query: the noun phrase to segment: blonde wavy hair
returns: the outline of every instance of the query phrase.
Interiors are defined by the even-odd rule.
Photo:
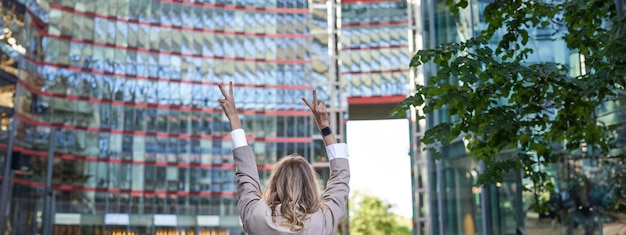
[[[270,207],[273,221],[284,227],[294,231],[298,231],[303,230],[305,221],[308,220],[308,215],[317,211],[323,207],[320,191],[318,187],[317,173],[312,169],[304,158],[300,156],[286,156],[279,160],[272,171],[269,182],[264,193],[264,198]]]

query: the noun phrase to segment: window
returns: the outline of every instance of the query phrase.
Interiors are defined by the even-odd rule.
[[[185,112],[181,111],[180,113],[179,111],[180,117],[179,121],[177,124],[179,129],[179,133],[184,134],[190,134],[189,128],[188,128],[191,123],[191,116],[190,112]]]
[[[191,16],[187,17],[183,17],[183,19],[190,19],[192,23],[192,27],[195,28],[203,28],[203,19],[202,17],[203,13],[203,9],[205,9],[206,8],[196,7],[185,7],[185,9],[189,9],[191,12],[188,14]]]
[[[181,17],[182,17],[183,11],[184,10],[180,8],[192,8],[189,6],[184,6],[184,7],[180,4],[170,4],[171,12],[170,10],[170,15],[171,25],[176,26],[182,26],[183,24]],[[194,19],[187,18],[183,18],[186,20],[192,20]],[[187,15],[185,16],[189,17],[189,15]]]
[[[166,154],[170,152],[168,152],[169,138],[158,137],[156,138],[157,144],[157,157],[156,161],[161,162],[166,161],[161,154]]]
[[[133,136],[131,135],[123,135],[122,138],[122,150],[121,148],[122,159],[132,159],[133,151]]]
[[[110,151],[111,153],[110,135],[107,133],[101,133],[99,134],[98,147],[99,151],[98,152],[98,157],[103,158],[109,157]]]
[[[149,15],[151,24],[152,23],[157,23],[157,24],[161,23],[162,14],[161,13],[161,2],[155,1],[151,1],[149,2],[145,3],[149,5],[149,7],[146,7],[147,12],[151,13],[152,14],[147,14],[145,15]]]
[[[144,188],[144,180],[148,180],[148,176],[152,177],[152,173],[147,171],[152,171],[153,169],[148,166],[140,165],[132,164],[134,165],[128,165],[131,167],[132,175],[132,185],[131,189],[134,190],[143,190]],[[152,180],[152,178],[149,179]]]

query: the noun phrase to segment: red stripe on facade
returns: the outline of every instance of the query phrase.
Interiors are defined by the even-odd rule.
[[[386,46],[368,47],[356,47],[342,48],[342,51],[346,51],[361,50],[372,50],[387,49],[406,48],[408,48],[408,45],[395,45],[393,46]]]
[[[162,2],[174,3],[178,4],[196,6],[211,8],[221,9],[234,10],[239,10],[255,12],[266,12],[279,13],[302,14],[308,14],[310,9],[294,8],[262,8],[256,7],[240,6],[220,4],[215,4],[195,2],[188,1],[174,0],[159,0]]]
[[[183,191],[175,190],[177,191],[157,190],[142,190],[120,189],[113,188],[95,187],[78,186],[70,185],[52,185],[53,190],[68,191],[74,191],[97,192],[120,193],[126,193],[137,196],[140,195],[172,196],[206,196],[229,197],[236,197],[236,192],[208,192],[204,191],[198,192]],[[26,186],[38,188],[43,188],[45,183],[41,182],[33,181],[22,179],[17,179],[13,179],[14,183]]]
[[[343,72],[340,74],[378,74],[389,73],[406,72],[411,71],[408,69],[395,69],[391,70],[387,70],[369,71],[363,71],[347,72]]]
[[[401,102],[405,100],[407,96],[401,95],[394,95],[392,96],[377,96],[355,97],[348,97],[348,104],[351,105],[357,105],[378,104],[392,104]]]
[[[137,75],[118,73],[112,73],[99,70],[91,69],[85,69],[69,65],[63,65],[50,62],[43,62],[29,56],[23,56],[23,58],[31,62],[41,66],[48,66],[52,67],[65,69],[76,72],[80,72],[92,74],[102,75],[106,75],[114,77],[129,78],[142,80],[171,82],[172,83],[192,84],[205,85],[216,86],[222,84],[222,83],[206,81],[199,81],[179,79],[172,79],[153,77]],[[243,84],[233,83],[234,87],[238,87],[261,88],[265,89],[304,90],[310,90],[312,86],[306,85],[265,85],[247,84]]]
[[[209,33],[229,35],[256,36],[255,37],[283,38],[308,38],[311,36],[308,34],[280,34],[258,33],[242,32],[221,30],[217,30],[201,28],[197,28],[185,26],[177,26],[158,23],[144,22],[108,16],[92,12],[81,11],[74,8],[66,7],[60,5],[54,4],[50,4],[50,8],[61,10],[65,12],[68,12],[86,16],[91,17],[117,21],[121,22],[162,28],[177,29],[185,31],[191,31]]]
[[[402,21],[397,21],[377,22],[362,22],[350,23],[342,24],[342,27],[363,27],[382,26],[402,25],[404,25],[408,24],[408,20],[404,20]]]
[[[227,164],[210,164],[204,163],[182,162],[145,161],[132,160],[115,158],[106,158],[91,156],[81,156],[69,154],[55,153],[53,158],[66,160],[90,162],[102,162],[120,164],[146,165],[161,166],[169,166],[184,167],[209,169],[236,169],[235,165],[231,163]],[[14,146],[12,150],[20,153],[36,157],[47,157],[49,152],[45,151],[33,150],[18,146]],[[273,164],[257,164],[257,168],[261,170],[269,170],[273,169]],[[200,158],[200,156],[194,155],[188,155],[184,158]],[[0,148],[6,148],[6,143],[0,143]],[[222,159],[227,158],[231,159],[233,156],[223,156]],[[146,154],[144,157],[151,157],[154,155]],[[221,159],[219,157],[212,156],[214,158]]]
[[[248,62],[265,63],[288,64],[306,64],[310,63],[310,60],[296,59],[276,59],[254,58],[233,57],[215,56],[210,56],[199,54],[182,53],[162,50],[153,50],[145,48],[131,47],[117,45],[74,38],[67,36],[56,35],[52,35],[45,33],[41,33],[42,36],[67,41],[86,44],[91,45],[130,51],[158,54],[168,55],[172,55],[190,58],[195,58],[208,59],[228,61],[237,61]]]
[[[118,106],[141,108],[149,108],[161,110],[172,110],[202,113],[222,113],[222,109],[204,108],[200,108],[192,106],[172,105],[168,105],[153,103],[141,103],[104,99],[63,94],[57,94],[32,88],[23,80],[18,80],[18,83],[27,90],[33,94],[49,97],[61,98],[62,99],[84,101],[92,103],[97,103],[110,104]],[[252,110],[240,109],[238,114],[249,115],[257,115],[280,116],[309,116],[311,112],[307,111],[285,110]]]
[[[107,128],[103,128],[83,126],[75,125],[71,124],[51,123],[36,121],[29,118],[20,113],[15,113],[13,117],[17,117],[21,121],[30,125],[39,126],[59,128],[73,130],[80,130],[90,132],[131,135],[136,136],[152,136],[164,138],[192,139],[226,141],[231,139],[229,134],[225,132],[223,136],[198,135],[186,134],[176,134],[160,132],[134,131],[123,130]],[[248,137],[249,142],[273,142],[296,143],[308,143],[312,142],[312,138],[308,137],[262,137],[252,138]]]

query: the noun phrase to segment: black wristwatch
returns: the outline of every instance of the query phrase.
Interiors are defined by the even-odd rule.
[[[324,127],[326,128],[322,128],[321,131],[321,135],[324,137],[328,135],[332,134],[332,131],[330,127]]]

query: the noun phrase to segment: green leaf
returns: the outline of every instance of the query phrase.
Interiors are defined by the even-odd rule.
[[[469,134],[464,137],[468,156],[485,162],[486,169],[478,178],[479,184],[489,185],[503,180],[507,171],[521,169],[525,177],[533,183],[530,189],[539,196],[554,190],[554,181],[561,180],[542,171],[564,157],[578,151],[582,143],[597,149],[597,153],[608,158],[626,144],[624,121],[621,117],[613,118],[605,108],[610,106],[617,111],[626,100],[623,90],[626,85],[626,34],[623,28],[626,18],[618,22],[614,1],[554,1],[547,3],[541,1],[493,0],[484,7],[483,17],[486,27],[475,37],[463,42],[443,43],[439,46],[418,51],[411,60],[410,67],[416,67],[428,63],[436,64],[437,71],[428,70],[427,83],[417,87],[415,94],[399,104],[397,108],[423,107],[415,119],[420,119],[436,113],[440,118],[430,125],[421,140],[427,146],[424,150],[430,152],[437,160],[443,156],[440,149],[462,134]],[[555,40],[563,40],[570,51],[556,53],[564,53],[572,59],[578,58],[577,52],[584,58],[585,75],[576,75],[574,69],[579,66],[549,62],[551,58],[536,58],[533,27],[558,29]],[[468,1],[458,1],[446,0],[452,14],[468,6]],[[517,147],[519,152],[510,159],[501,159],[499,153]],[[606,165],[608,172],[619,172],[614,165]],[[620,100],[620,105],[608,104],[609,99]],[[546,208],[540,204],[535,207],[538,211]],[[567,58],[561,62],[570,63],[576,62]]]
[[[415,55],[411,60],[409,66],[412,67],[417,67],[421,65],[422,65],[421,57],[419,55]]]

